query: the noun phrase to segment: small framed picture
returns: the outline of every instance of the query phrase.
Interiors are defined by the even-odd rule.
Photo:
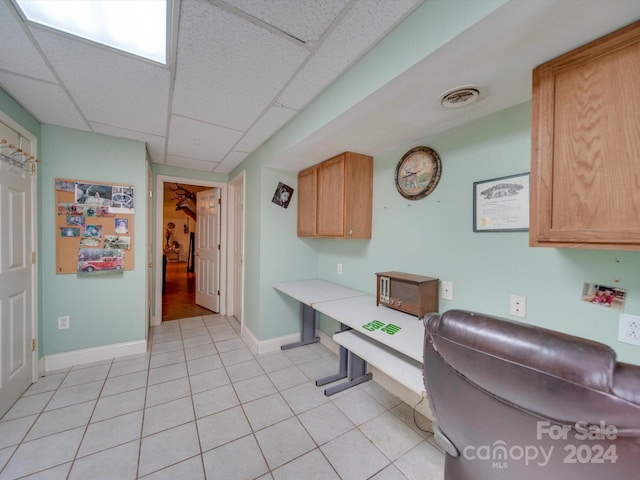
[[[282,207],[287,208],[292,197],[294,189],[281,182],[279,182],[272,199],[272,202]]]
[[[474,182],[473,187],[473,232],[518,231],[525,231],[529,229],[529,173],[515,175]]]
[[[597,284],[585,282],[583,287],[582,296],[582,300],[592,304],[611,308],[622,311],[626,300],[627,292],[626,290],[608,285]]]

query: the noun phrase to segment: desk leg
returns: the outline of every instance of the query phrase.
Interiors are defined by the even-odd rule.
[[[339,372],[335,374],[319,379],[315,381],[316,386],[321,386],[347,377],[348,373],[348,351],[344,346],[339,346]]]
[[[366,361],[349,351],[348,352],[348,380],[338,385],[327,388],[324,392],[326,396],[330,396],[334,394],[345,390],[356,385],[363,383],[371,379],[373,374],[369,373],[366,373],[367,366]]]
[[[281,350],[284,350],[296,347],[310,344],[318,342],[320,339],[316,334],[317,323],[315,310],[311,306],[301,303],[301,326],[300,341],[284,345],[281,346]]]

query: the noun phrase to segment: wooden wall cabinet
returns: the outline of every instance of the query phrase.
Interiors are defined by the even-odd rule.
[[[351,152],[346,152],[298,173],[298,237],[313,237],[371,239],[373,183],[373,157]]]
[[[640,74],[640,21],[539,66],[533,72],[530,246],[640,250],[640,91],[636,88]]]
[[[315,166],[299,172],[298,177],[298,237],[311,237],[316,236],[316,216],[317,178],[317,166]]]

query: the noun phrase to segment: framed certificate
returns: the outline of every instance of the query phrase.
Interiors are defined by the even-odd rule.
[[[515,175],[474,182],[473,187],[474,208],[473,215],[473,232],[514,231],[525,231],[529,229],[529,173]]]

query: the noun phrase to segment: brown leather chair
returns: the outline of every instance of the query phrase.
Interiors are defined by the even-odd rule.
[[[431,314],[425,318],[424,365],[424,381],[434,417],[435,438],[446,451],[445,480],[512,480],[599,479],[616,480],[640,478],[640,367],[617,362],[614,351],[606,345],[554,331],[486,315],[458,310],[451,310],[441,314]]]

